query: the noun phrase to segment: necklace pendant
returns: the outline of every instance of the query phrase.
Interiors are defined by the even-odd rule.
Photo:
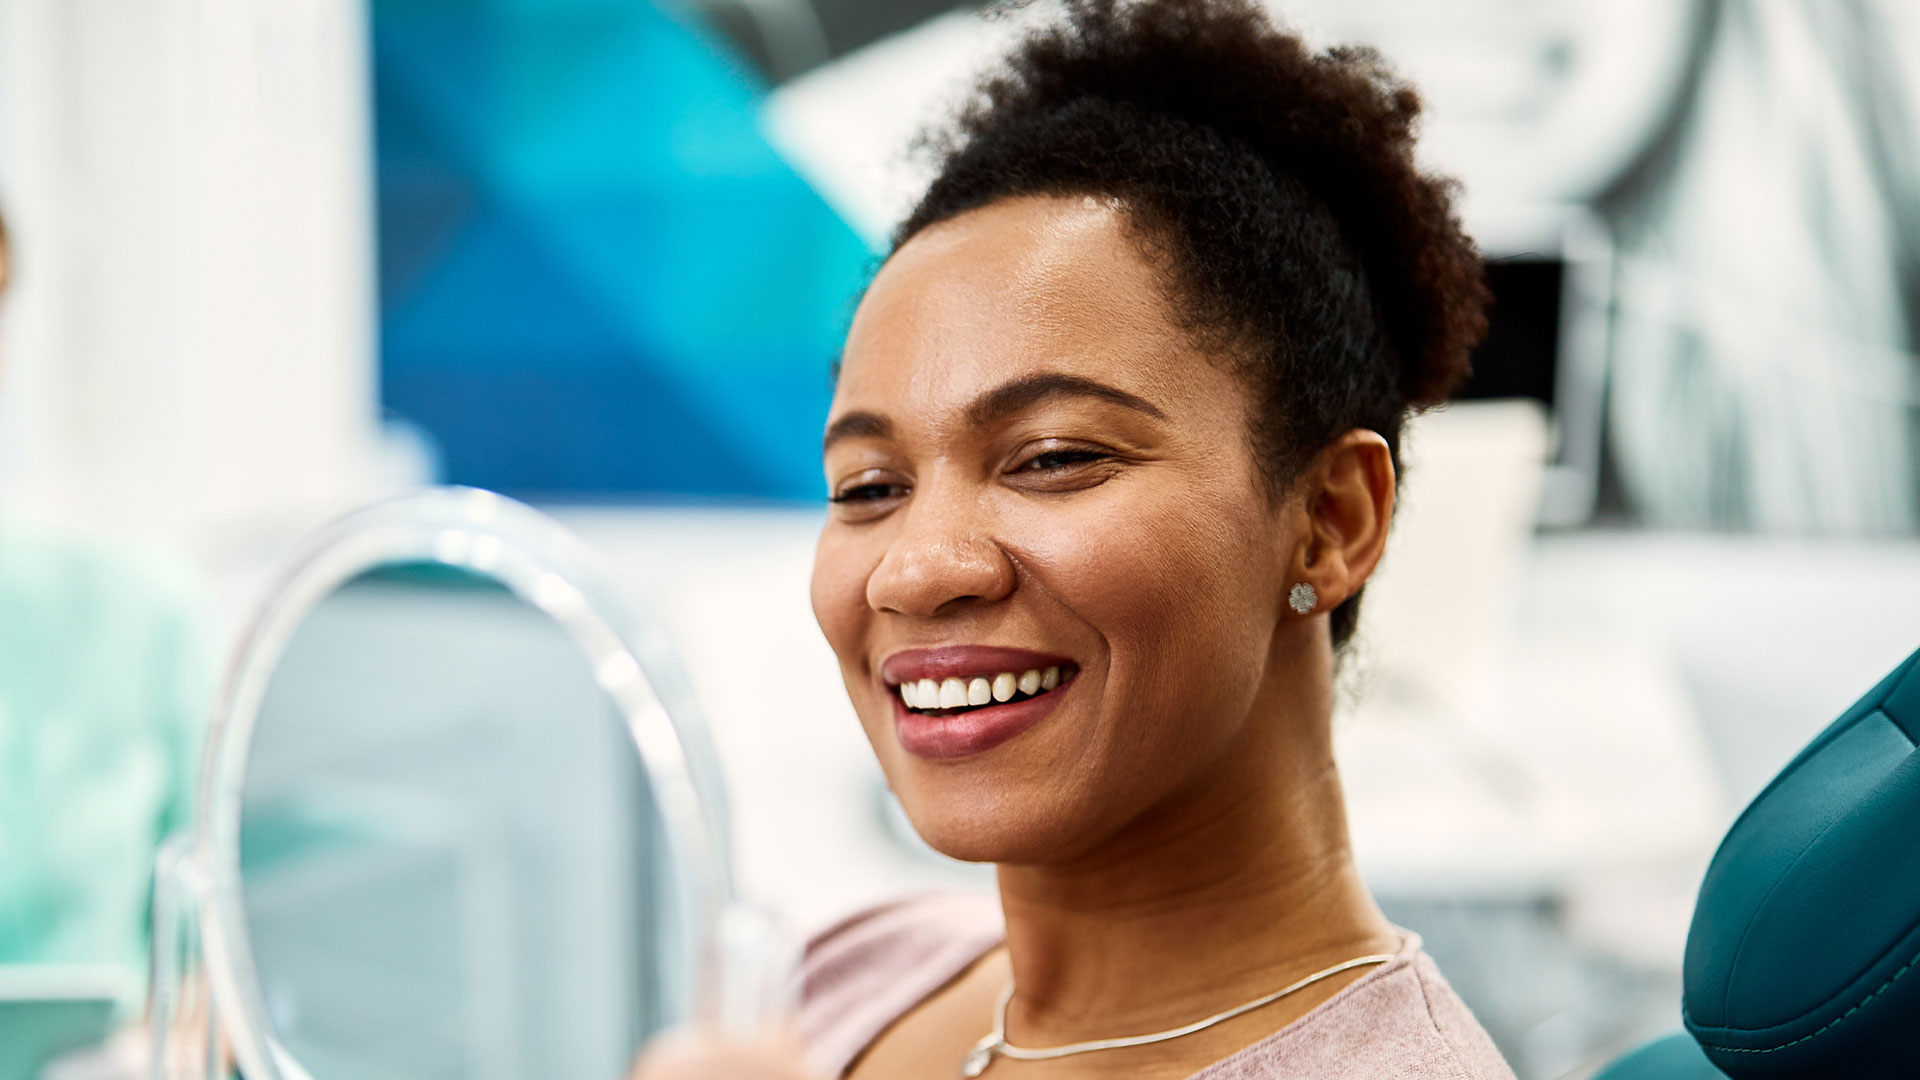
[[[967,1080],[978,1077],[983,1073],[991,1062],[993,1055],[993,1047],[989,1042],[974,1047],[967,1055],[960,1067],[960,1075]]]

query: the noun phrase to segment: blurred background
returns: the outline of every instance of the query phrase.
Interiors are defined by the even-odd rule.
[[[429,481],[479,485],[525,498],[577,529],[672,632],[723,756],[743,885],[804,927],[902,890],[988,886],[990,877],[922,849],[892,808],[806,603],[811,547],[825,508],[817,451],[833,358],[860,289],[929,174],[908,148],[1045,4],[992,16],[935,0],[0,0],[0,207],[10,231],[9,289],[0,302],[0,518],[140,563],[210,644],[175,661],[209,686],[250,605],[305,532],[355,504]],[[1677,1027],[1681,947],[1700,871],[1732,816],[1794,752],[1920,642],[1920,10],[1898,0],[1303,0],[1271,6],[1316,43],[1373,43],[1425,94],[1425,160],[1462,181],[1464,221],[1487,255],[1497,308],[1464,400],[1414,427],[1403,515],[1348,663],[1339,731],[1359,857],[1391,916],[1417,931],[1525,1080],[1578,1076],[1646,1036]],[[103,652],[76,677],[113,680],[121,654]],[[2,654],[44,628],[0,627]]]

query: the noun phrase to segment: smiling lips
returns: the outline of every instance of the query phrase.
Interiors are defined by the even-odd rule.
[[[1066,658],[1026,650],[983,646],[953,646],[893,653],[881,666],[881,676],[890,688],[897,736],[903,748],[918,757],[937,759],[961,757],[984,752],[1028,730],[1054,709],[1062,695],[1055,692],[1070,683],[1078,667]]]

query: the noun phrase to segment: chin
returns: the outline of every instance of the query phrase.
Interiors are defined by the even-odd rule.
[[[1054,861],[1054,845],[1043,838],[1045,830],[1020,821],[963,819],[951,814],[936,815],[931,822],[908,814],[916,831],[927,844],[942,855],[964,862],[1003,864],[1030,864]]]
[[[947,782],[934,784],[896,783],[894,788],[913,830],[933,849],[955,860],[980,863],[1037,864],[1065,861],[1095,846],[1104,833],[1087,806],[1061,790],[1041,791],[983,783],[957,783],[950,777]]]

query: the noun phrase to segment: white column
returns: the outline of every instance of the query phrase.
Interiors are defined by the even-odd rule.
[[[20,289],[0,314],[0,493],[7,506],[73,522],[198,546],[231,531],[302,525],[367,493],[373,484],[377,423],[369,95],[364,5],[333,0],[0,0],[0,196],[14,230]]]

